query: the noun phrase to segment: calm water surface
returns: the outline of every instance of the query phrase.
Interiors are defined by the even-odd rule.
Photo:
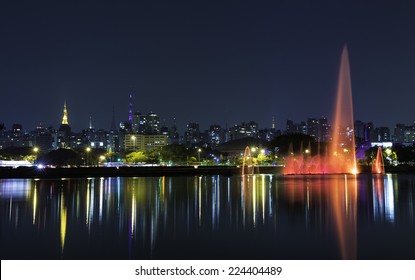
[[[334,175],[318,176],[286,176],[264,175],[223,177],[215,176],[66,179],[51,180],[17,179],[0,180],[1,259],[415,259],[415,175],[378,175],[362,174],[357,176]]]

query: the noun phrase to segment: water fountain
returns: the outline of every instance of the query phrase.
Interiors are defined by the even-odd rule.
[[[379,174],[383,174],[385,173],[384,164],[383,153],[381,147],[378,147],[377,154],[376,158],[375,159],[372,164],[372,173]]]
[[[325,152],[325,155],[321,155],[319,150],[316,156],[312,157],[310,149],[300,149],[300,155],[295,155],[291,150],[286,158],[286,162],[283,174],[338,174],[343,173],[356,174],[357,170],[356,166],[353,113],[352,96],[349,61],[347,47],[345,46],[342,51],[336,98],[334,120],[332,130],[332,140]]]
[[[242,177],[244,175],[253,175],[254,173],[254,168],[252,159],[251,150],[249,146],[248,145],[245,149],[243,157],[243,161],[241,173]]]

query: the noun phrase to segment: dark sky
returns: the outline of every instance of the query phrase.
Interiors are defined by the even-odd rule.
[[[163,124],[170,125],[175,116],[179,130],[183,131],[187,122],[199,122],[202,129],[207,129],[210,124],[217,123],[223,126],[253,120],[257,121],[261,127],[271,127],[271,116],[275,116],[277,128],[283,128],[288,118],[297,122],[311,117],[330,116],[334,102],[341,51],[345,43],[349,48],[355,119],[393,128],[396,123],[412,124],[415,120],[415,5],[408,1],[292,1],[153,1],[83,1],[1,1],[0,8],[0,93],[1,100],[0,123],[4,122],[9,129],[14,122],[23,124],[24,129],[31,130],[38,124],[58,126],[61,120],[63,104],[66,99],[69,115],[69,123],[76,132],[87,127],[91,115],[94,127],[109,129],[114,105],[117,122],[128,119],[129,94],[133,93],[134,111],[158,113]]]

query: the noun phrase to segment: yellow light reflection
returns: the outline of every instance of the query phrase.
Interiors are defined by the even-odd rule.
[[[163,176],[162,179],[162,191],[161,195],[162,193],[162,197],[161,199],[163,203],[165,199],[165,176]]]
[[[265,196],[265,176],[264,174],[260,175],[262,176],[262,186],[261,184],[262,192],[262,213],[263,225],[265,222],[265,199],[266,201]]]
[[[134,235],[134,232],[136,220],[136,198],[134,190],[134,188],[133,187],[132,193],[132,197],[131,214],[131,237],[135,236]]]
[[[87,225],[89,224],[90,208],[90,187],[89,182],[87,186],[86,203],[86,221],[85,221]]]
[[[253,175],[253,194],[252,198],[253,208],[253,221],[255,227],[256,225],[257,204],[256,187],[256,181],[255,179],[256,175]]]
[[[61,191],[60,208],[60,228],[61,246],[61,250],[63,254],[64,249],[66,236],[67,218],[67,210],[64,201],[64,196],[63,191]]]
[[[241,188],[241,199],[240,204],[242,208],[242,216],[243,228],[245,228],[246,211],[245,200],[246,194],[247,182],[249,182],[249,178],[245,178],[247,177],[243,175],[242,177]]]
[[[201,225],[202,207],[202,197],[201,182],[202,178],[203,177],[199,176],[198,194],[198,201],[199,199],[198,203],[199,209],[197,210],[199,210],[198,214],[199,218],[199,225]]]
[[[33,211],[32,224],[35,224],[36,219],[37,207],[37,202],[38,198],[37,193],[37,189],[35,185],[34,190],[33,198],[32,202],[33,206]]]

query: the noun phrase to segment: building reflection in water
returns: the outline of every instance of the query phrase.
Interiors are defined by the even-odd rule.
[[[375,221],[381,221],[385,219],[389,222],[394,223],[395,217],[395,205],[394,193],[396,189],[394,187],[392,176],[391,174],[382,175],[380,174],[374,174],[372,178],[373,192],[373,214]]]
[[[47,235],[51,249],[59,243],[59,254],[64,258],[82,258],[82,251],[97,250],[93,258],[99,258],[100,252],[107,250],[123,258],[150,258],[164,240],[176,240],[202,234],[214,236],[225,233],[267,232],[268,237],[291,229],[295,234],[294,226],[302,225],[303,231],[337,239],[338,258],[357,259],[357,234],[359,217],[368,217],[372,223],[394,223],[398,216],[407,223],[414,224],[414,193],[413,177],[409,182],[410,186],[401,197],[397,175],[365,175],[359,179],[349,175],[303,176],[277,176],[260,174],[228,177],[217,176],[173,177],[105,178],[47,180],[18,179],[14,180],[0,180],[1,215],[3,231],[11,236],[18,231],[20,237],[23,231],[27,232],[27,237]],[[398,197],[403,201],[397,213]]]

